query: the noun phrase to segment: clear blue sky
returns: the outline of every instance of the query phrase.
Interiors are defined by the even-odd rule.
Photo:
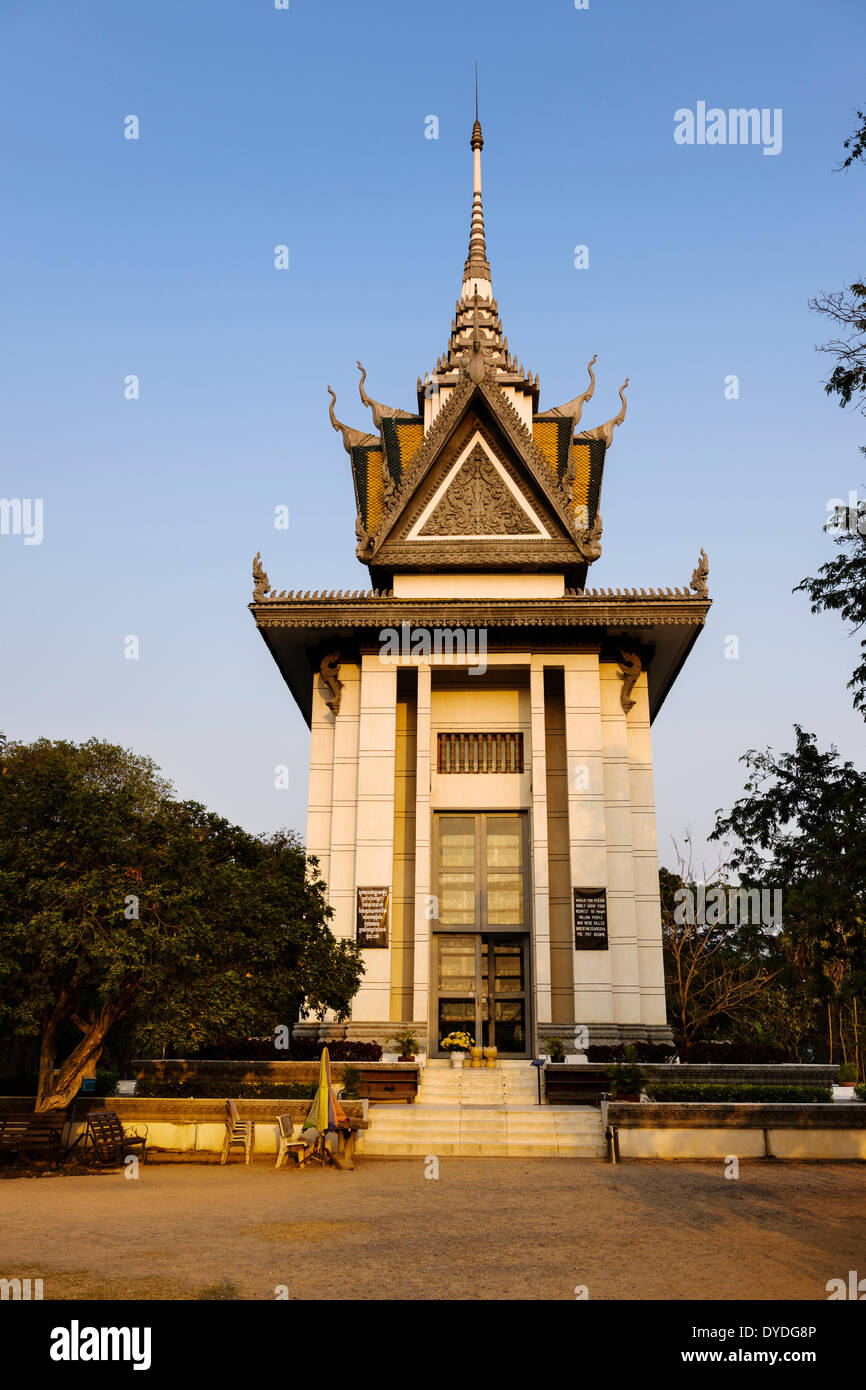
[[[415,381],[444,349],[469,239],[473,59],[480,60],[486,219],[495,290],[512,351],[541,378],[543,406],[583,390],[587,359],[598,352],[598,386],[586,424],[614,414],[620,382],[631,377],[628,417],[608,458],[604,489],[605,553],[591,573],[596,586],[684,585],[703,545],[710,555],[711,619],[654,728],[660,854],[689,825],[699,840],[744,783],[738,757],[748,746],[790,746],[795,719],[862,765],[865,730],[845,691],[856,649],[836,616],[813,617],[792,586],[834,552],[821,528],[827,501],[863,484],[862,421],[823,395],[825,324],[807,308],[810,295],[862,278],[865,169],[833,173],[863,98],[863,8],[852,0],[736,0],[723,6],[595,0],[582,12],[569,0],[421,4],[299,0],[278,12],[270,0],[90,0],[51,6],[3,0],[0,35],[3,148],[0,496],[44,498],[44,543],[2,535],[2,726],[12,738],[100,736],[152,754],[182,793],[256,830],[305,825],[307,732],[247,612],[256,549],[278,588],[365,587],[367,574],[354,558],[354,508],[347,455],[328,424],[326,382],[336,387],[341,418],[368,429],[357,395],[356,357],[364,360],[373,397],[412,408]],[[783,109],[783,151],[674,144],[674,111],[697,105]],[[273,246],[290,246],[290,270],[273,269]],[[290,790],[275,791],[273,767],[290,765]],[[124,140],[124,117],[139,116],[140,140]],[[140,400],[124,400],[124,378],[140,377]],[[574,245],[589,246],[589,269],[573,268]],[[290,507],[288,533],[272,526],[277,505]],[[139,637],[140,660],[124,659],[124,637]],[[725,400],[724,378],[739,376],[740,399]],[[726,636],[739,637],[740,660],[724,659]],[[426,116],[439,117],[439,140],[424,139]]]

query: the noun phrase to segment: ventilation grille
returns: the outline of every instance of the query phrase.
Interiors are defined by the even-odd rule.
[[[524,768],[523,733],[488,733],[438,733],[438,773],[522,773]]]

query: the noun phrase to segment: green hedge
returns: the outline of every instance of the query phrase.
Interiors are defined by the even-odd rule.
[[[39,1077],[36,1073],[14,1076],[0,1076],[0,1095],[36,1097]],[[96,1069],[94,1089],[86,1094],[101,1097],[110,1096],[114,1094],[119,1076],[118,1070]]]
[[[832,1103],[832,1088],[817,1085],[734,1083],[649,1082],[644,1089],[652,1100],[660,1102],[749,1102]]]
[[[858,1100],[866,1102],[866,1083],[858,1083],[854,1088],[854,1092],[858,1099]]]
[[[283,1100],[311,1099],[317,1087],[316,1081],[283,1083],[263,1081],[230,1082],[196,1081],[149,1081],[139,1080],[136,1087],[135,1097],[175,1099],[275,1099]]]

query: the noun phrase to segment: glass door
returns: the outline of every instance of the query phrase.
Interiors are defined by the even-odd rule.
[[[481,938],[481,1020],[482,1046],[496,1046],[500,1053],[515,1056],[526,1056],[528,1048],[526,991],[528,935],[497,935]]]
[[[466,1033],[476,1046],[494,1046],[504,1056],[521,1057],[529,1055],[529,944],[526,859],[526,817],[520,813],[474,813],[461,815],[439,815],[436,822],[436,916],[434,920],[434,1016],[438,1030],[436,1052],[446,1055],[437,1045],[451,1033]]]

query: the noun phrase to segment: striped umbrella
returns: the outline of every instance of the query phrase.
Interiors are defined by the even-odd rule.
[[[346,1114],[336,1098],[331,1084],[329,1051],[326,1046],[321,1053],[319,1083],[302,1130],[317,1129],[322,1136],[329,1131],[336,1131],[340,1125],[346,1125],[348,1122]]]

